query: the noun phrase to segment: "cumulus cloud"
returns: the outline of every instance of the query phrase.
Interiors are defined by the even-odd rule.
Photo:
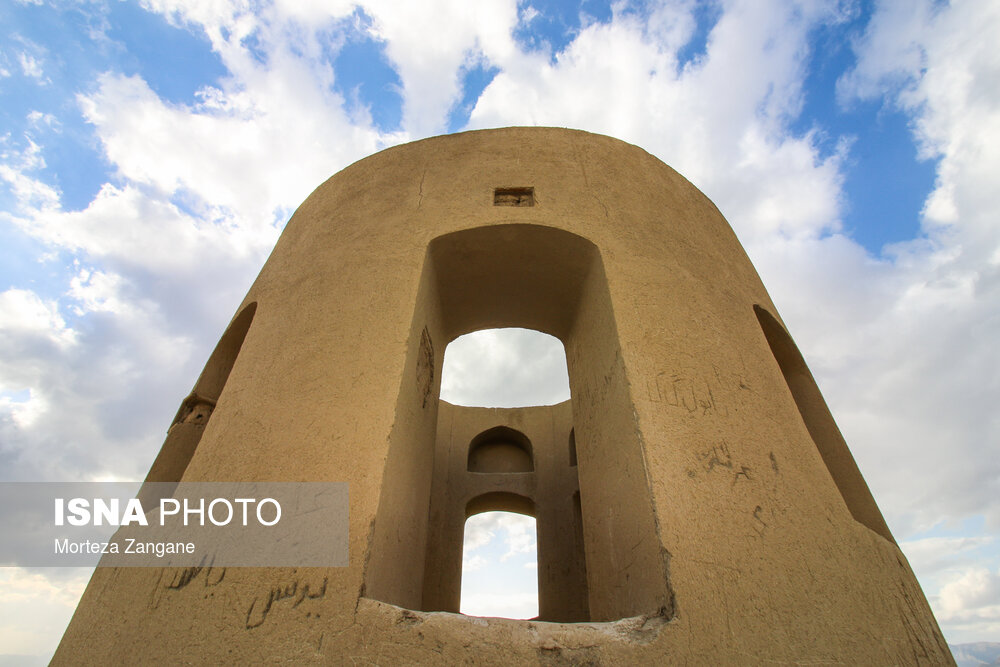
[[[0,408],[1,453],[7,475],[19,479],[58,479],[106,476],[142,478],[181,396],[186,394],[218,337],[273,244],[288,214],[322,180],[352,161],[398,140],[348,116],[332,87],[331,52],[320,49],[320,33],[354,29],[342,21],[351,7],[327,8],[326,21],[308,25],[319,6],[296,5],[294,11],[279,3],[256,15],[239,3],[151,3],[178,25],[207,35],[230,73],[185,105],[161,99],[140,76],[105,71],[75,99],[115,175],[82,210],[64,210],[59,190],[45,181],[44,146],[28,135],[16,142],[9,134],[0,143],[0,179],[18,205],[3,216],[51,251],[42,261],[62,275],[55,299],[23,290],[4,293],[5,328],[0,340],[0,389],[5,397]],[[28,119],[35,127],[52,125],[43,113]]]
[[[547,53],[517,52],[498,64],[502,69],[480,97],[469,119],[474,128],[516,124],[569,126],[612,135],[642,146],[679,170],[718,203],[745,240],[776,231],[788,234],[814,233],[838,225],[841,155],[821,157],[811,135],[797,137],[788,132],[787,121],[800,110],[808,34],[822,22],[840,20],[836,2],[725,3],[724,11],[710,33],[706,53],[682,65],[677,54],[694,34],[693,4],[666,5],[646,15],[620,4],[611,22],[590,24],[561,52],[550,59]]]
[[[37,177],[37,173],[46,166],[44,158],[41,153],[41,147],[29,137],[24,138],[24,149],[13,145],[10,135],[0,137],[0,178],[6,185],[20,207],[30,210],[48,211],[58,207],[61,194],[58,190]],[[0,215],[0,220],[9,216],[5,213]]]
[[[75,342],[75,332],[67,328],[65,321],[59,313],[58,306],[54,301],[45,301],[36,294],[28,290],[13,288],[0,294],[0,334],[9,339],[14,336],[39,334],[44,338],[61,347],[65,347]]]
[[[500,558],[502,562],[519,555],[533,555],[537,552],[535,522],[533,518],[511,513],[506,513],[501,517],[500,524],[505,529],[507,550]]]
[[[935,573],[945,577],[952,577],[961,570],[989,558],[990,553],[1000,547],[1000,540],[993,536],[937,536],[911,539],[901,543],[913,570],[931,575]]]
[[[518,19],[516,0],[489,0],[468,3],[464,0],[440,0],[430,3],[403,2],[365,2],[361,3],[375,21],[375,34],[386,43],[386,51],[402,79],[403,109],[403,129],[409,135],[417,137],[440,133],[446,129],[448,113],[459,100],[462,91],[459,73],[462,68],[482,58],[492,63],[502,62],[516,50],[512,34]]]
[[[1000,424],[990,416],[1000,395],[1000,359],[995,351],[998,323],[1000,226],[995,225],[1000,196],[984,179],[1000,167],[1000,99],[995,90],[1000,68],[991,37],[1000,26],[1000,7],[987,3],[958,3],[946,6],[922,3],[901,17],[899,4],[883,4],[857,43],[858,65],[839,82],[844,101],[883,94],[883,101],[911,113],[915,136],[924,155],[939,158],[936,183],[923,211],[923,238],[885,248],[884,263],[870,262],[860,274],[871,288],[868,295],[838,286],[839,277],[832,270],[818,287],[836,303],[849,299],[862,306],[852,312],[840,310],[847,324],[822,333],[814,323],[806,340],[809,346],[859,350],[850,365],[838,363],[823,354],[832,401],[857,451],[874,454],[866,471],[902,531],[928,528],[942,511],[961,515],[983,514],[994,531],[1000,524],[1000,462],[983,455],[983,444],[999,440]],[[911,472],[893,463],[905,460],[926,473],[917,484],[909,480]],[[806,312],[792,311],[792,316],[809,328]],[[788,281],[776,280],[783,292],[791,292]],[[910,497],[910,507],[904,507],[903,495]]]
[[[467,557],[471,558],[473,552],[490,543],[494,538],[496,526],[496,521],[493,513],[483,513],[469,518],[466,522],[463,544],[463,552]]]
[[[551,405],[570,399],[568,375],[564,346],[555,337],[535,331],[511,328],[477,332],[459,337],[446,348],[442,372],[441,398],[454,404],[485,407],[519,407],[535,405]]]
[[[188,196],[196,211],[207,219],[234,218],[246,232],[266,232],[335,169],[379,148],[383,139],[373,130],[352,126],[342,109],[343,101],[312,75],[309,64],[288,58],[286,54],[276,54],[274,66],[247,73],[254,76],[234,90],[208,88],[200,91],[201,103],[190,106],[171,105],[159,98],[140,77],[108,73],[100,77],[96,91],[79,98],[86,119],[95,126],[106,155],[126,182],[151,186],[161,192]]]
[[[463,547],[465,555],[469,555],[491,544],[498,536],[505,547],[500,559],[504,561],[518,554],[532,553],[535,549],[535,518],[509,512],[483,512],[469,518],[466,522]],[[483,557],[480,553],[476,557]]]
[[[1000,570],[994,571],[980,567],[972,567],[956,578],[944,585],[936,599],[936,612],[939,622],[945,625],[957,625],[972,636],[995,637],[1000,633]]]

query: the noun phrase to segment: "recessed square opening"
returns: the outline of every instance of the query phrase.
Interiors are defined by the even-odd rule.
[[[506,187],[494,189],[494,206],[534,206],[534,187]]]

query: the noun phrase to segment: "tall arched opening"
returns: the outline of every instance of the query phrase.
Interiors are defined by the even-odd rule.
[[[537,535],[534,503],[529,499],[515,494],[492,492],[472,499],[466,506],[467,517],[464,523],[462,560],[463,565],[460,612],[471,615],[529,619],[539,616],[539,592],[537,572]]]
[[[524,408],[517,421],[546,423],[553,456],[568,473],[542,480],[541,447],[532,434],[537,469],[502,488],[534,499],[538,508],[540,619],[566,621],[611,620],[644,614],[672,615],[672,602],[664,556],[649,535],[658,534],[645,469],[645,463],[602,260],[594,244],[562,229],[526,224],[504,224],[457,231],[432,240],[427,252],[412,321],[406,371],[400,388],[365,583],[367,596],[415,609],[457,611],[461,561],[453,556],[461,542],[464,505],[469,499],[460,474],[468,472],[467,448],[460,464],[452,464],[453,453],[484,429],[513,418],[508,414],[492,421],[474,413],[438,400],[440,376],[443,348],[461,334],[488,328],[519,327],[548,333],[564,342],[572,398],[558,406]],[[582,552],[571,567],[559,569],[560,558],[547,556],[541,491],[559,496],[550,502],[570,528],[567,536],[554,537],[551,543],[571,554],[579,543],[572,530],[575,498],[579,498]],[[577,466],[571,467],[565,450],[573,431]],[[545,595],[546,584],[561,592]]]

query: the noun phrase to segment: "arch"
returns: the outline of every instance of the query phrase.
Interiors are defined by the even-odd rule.
[[[587,598],[568,611],[540,612],[543,619],[608,621],[644,614],[672,617],[673,600],[665,554],[659,547],[659,530],[647,484],[646,462],[601,252],[589,239],[558,227],[507,222],[467,228],[438,236],[428,243],[416,291],[387,457],[365,575],[367,597],[409,608],[453,610],[452,584],[460,574],[460,559],[454,558],[462,527],[447,499],[430,509],[432,497],[446,499],[455,471],[446,472],[444,458],[435,454],[438,443],[450,442],[447,430],[439,433],[438,415],[450,412],[440,407],[440,373],[419,374],[421,367],[440,368],[445,344],[461,335],[483,329],[517,327],[539,331],[557,337],[564,345],[569,375],[573,428],[587,459],[574,469],[582,497],[582,533],[586,541],[586,572],[580,565],[557,586],[571,585]],[[567,493],[562,502],[566,526],[573,509]],[[543,569],[551,552],[540,542],[539,567]],[[538,524],[539,535],[555,529],[548,518]],[[586,587],[577,581],[577,574],[586,578]]]
[[[521,473],[534,471],[534,463],[531,442],[522,432],[504,426],[498,426],[479,433],[472,441],[469,447],[467,468],[468,472],[483,473]]]
[[[463,522],[461,579],[458,592],[458,612],[465,615],[540,620],[542,589],[539,583],[538,552],[540,538],[537,519],[533,515],[501,510],[489,510],[471,515]],[[484,526],[492,527],[488,532],[481,532]]]
[[[468,501],[465,508],[465,518],[488,511],[504,511],[535,517],[535,502],[528,497],[509,492],[490,492],[478,496]]]
[[[759,305],[754,305],[753,309],[759,324],[804,423],[828,471],[847,507],[855,520],[890,541],[894,540],[820,391],[800,352],[788,333],[773,315]]]
[[[444,337],[449,343],[460,335],[483,329],[514,327],[537,330],[554,336],[566,344],[575,323],[576,311],[585,290],[585,284],[600,256],[597,247],[582,236],[553,227],[530,224],[506,224],[477,227],[439,236],[429,243],[428,253],[436,274],[436,288],[443,308],[441,313]]]

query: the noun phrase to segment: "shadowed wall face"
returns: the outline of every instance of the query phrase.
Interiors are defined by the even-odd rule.
[[[531,442],[520,432],[507,427],[499,426],[479,434],[469,445],[467,471],[477,473],[528,473],[534,471]]]

